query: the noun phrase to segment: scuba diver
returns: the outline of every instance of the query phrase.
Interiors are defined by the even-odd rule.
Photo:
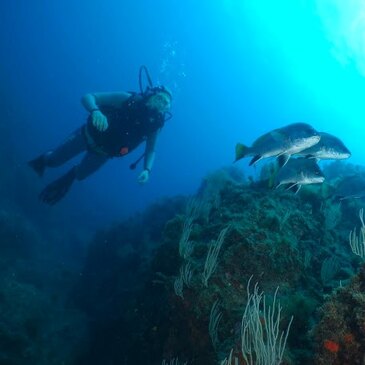
[[[138,183],[145,184],[149,179],[154,160],[157,136],[166,121],[172,117],[170,111],[172,96],[171,92],[164,86],[153,86],[150,76],[146,67],[142,66],[139,72],[139,81],[140,93],[132,92],[118,92],[92,93],[84,95],[81,100],[84,107],[89,113],[87,122],[70,135],[65,142],[56,148],[47,152],[28,162],[31,168],[41,177],[47,167],[58,167],[82,152],[86,152],[80,163],[74,166],[65,174],[58,179],[46,186],[39,196],[41,201],[52,206],[64,197],[75,180],[83,180],[96,171],[112,157],[123,157],[132,151],[144,141],[146,142],[144,154],[129,167],[134,170],[139,161],[144,158],[144,167],[138,178]],[[142,74],[144,70],[149,85],[144,90],[142,83]]]

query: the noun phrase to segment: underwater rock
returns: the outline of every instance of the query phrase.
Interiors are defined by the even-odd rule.
[[[358,365],[364,364],[365,358],[364,352],[365,340],[365,265],[363,265],[359,273],[352,279],[350,284],[345,287],[339,288],[326,302],[321,309],[321,318],[314,331],[314,337],[316,345],[315,365],[341,365],[345,364]]]
[[[243,365],[240,334],[242,317],[247,301],[247,283],[250,277],[259,284],[269,306],[278,287],[277,301],[282,306],[280,332],[289,326],[290,317],[294,315],[282,364],[291,365],[306,365],[313,362],[315,345],[312,338],[312,331],[318,320],[317,310],[333,290],[353,275],[358,261],[354,260],[348,241],[349,228],[358,224],[358,216],[352,211],[358,207],[345,205],[337,206],[335,202],[324,198],[319,189],[303,188],[296,196],[290,192],[269,189],[265,182],[246,181],[237,174],[232,177],[229,170],[221,170],[206,176],[196,196],[185,200],[186,208],[175,213],[167,206],[149,210],[149,219],[133,218],[98,235],[91,246],[88,259],[74,298],[88,315],[92,324],[90,349],[83,358],[84,363],[95,364],[111,362],[158,365],[164,359],[178,358],[183,363],[212,365],[227,358],[230,353],[239,359],[239,365]],[[155,214],[159,217],[165,207],[170,213],[158,222],[159,229],[154,229]],[[326,345],[337,351],[331,342]],[[154,231],[153,237],[148,233]]]

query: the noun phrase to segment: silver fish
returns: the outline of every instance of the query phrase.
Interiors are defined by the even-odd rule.
[[[282,185],[287,185],[287,190],[291,189],[297,193],[300,189],[302,185],[321,183],[325,180],[324,176],[318,165],[314,159],[298,158],[294,158],[289,160],[287,164],[279,170],[275,179],[275,184],[277,188]]]
[[[240,143],[236,144],[236,157],[235,162],[247,156],[253,156],[253,157],[249,165],[253,165],[263,158],[272,157],[278,157],[279,166],[284,166],[288,161],[291,155],[298,153],[316,144],[320,141],[320,135],[313,127],[305,123],[294,123],[287,126],[274,130],[263,135],[256,140],[250,148]]]
[[[308,158],[314,158],[318,160],[322,160],[333,159],[337,160],[346,159],[350,157],[351,153],[340,139],[328,133],[323,132],[319,132],[321,138],[319,142],[313,146],[300,152],[299,155]]]

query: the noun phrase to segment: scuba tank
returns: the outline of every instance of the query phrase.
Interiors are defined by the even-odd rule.
[[[168,89],[161,85],[157,86],[153,86],[153,83],[147,68],[146,66],[142,65],[139,70],[139,85],[140,93],[131,93],[135,95],[135,101],[131,100],[131,103],[141,101],[145,103],[147,99],[156,94],[160,92],[163,92],[167,94],[172,98],[172,94]],[[138,163],[144,158],[145,154],[144,152],[138,159],[129,166],[130,169],[133,170],[137,167]],[[172,114],[170,112],[166,112],[163,116],[163,123],[172,118]],[[143,74],[147,81],[147,85],[144,89],[143,82]]]

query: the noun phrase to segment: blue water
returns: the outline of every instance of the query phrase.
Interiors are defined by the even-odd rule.
[[[169,310],[179,312],[166,298],[175,297],[172,284],[180,266],[175,243],[179,241],[182,218],[176,217],[165,227],[165,222],[182,210],[185,200],[180,197],[138,216],[145,208],[163,198],[195,194],[206,174],[233,163],[236,142],[250,144],[263,133],[300,120],[339,137],[352,152],[349,163],[364,164],[365,111],[363,97],[365,93],[365,7],[362,0],[170,0],[37,0],[2,0],[0,4],[0,360],[12,364],[59,364],[58,360],[72,358],[71,348],[98,364],[99,358],[118,364],[134,352],[141,356],[153,348],[154,363],[160,363],[160,355],[176,356],[197,339],[179,334],[187,340],[179,350],[174,342],[163,343],[167,336],[145,348],[138,349],[141,333],[146,335],[140,346],[167,329]],[[39,202],[38,193],[49,183],[63,174],[75,161],[56,169],[48,169],[41,180],[27,165],[27,161],[62,143],[67,136],[86,121],[88,115],[81,103],[82,96],[89,92],[138,91],[138,73],[141,65],[147,66],[155,84],[164,84],[173,91],[172,119],[167,121],[159,137],[154,166],[149,183],[141,187],[136,181],[143,165],[132,171],[128,167],[143,153],[143,145],[126,158],[113,159],[88,179],[74,184],[65,198],[52,208]],[[293,201],[286,197],[285,204],[276,210],[271,199],[264,196],[258,203],[270,210],[267,220],[262,207],[254,220],[243,214],[242,232],[231,237],[232,246],[251,241],[264,239],[263,229],[271,230],[281,218],[280,231],[291,214],[309,216],[299,222],[318,223],[318,227],[305,226],[301,233],[298,255],[314,253],[313,276],[320,276],[320,261],[337,255],[344,263],[344,275],[336,279],[349,279],[356,266],[346,242],[350,228],[360,225],[357,202],[343,203],[343,226],[337,231],[322,233],[321,221],[326,219],[327,200],[314,200],[310,192],[303,197],[303,211],[299,194]],[[233,204],[233,211],[214,211],[214,220],[199,221],[196,236],[200,246],[206,244],[231,213],[234,218],[238,208]],[[307,329],[299,327],[312,321],[320,299],[316,298],[302,313],[302,318],[296,314],[290,348],[298,352],[297,333],[308,346]],[[250,209],[262,192],[248,187],[238,191],[233,184],[227,191],[226,204],[237,198]],[[262,251],[254,251],[251,257],[262,257],[263,263],[236,261],[239,273],[267,267]],[[248,167],[249,159],[243,159],[236,164],[248,176],[259,177],[259,167]],[[306,285],[320,296],[327,294],[313,277]],[[198,301],[199,305],[209,313],[210,300]],[[289,232],[288,243],[299,228],[296,222]],[[231,279],[235,269],[223,273],[225,282]],[[137,311],[151,307],[146,318]],[[314,354],[297,354],[297,358],[307,359]],[[166,280],[163,296],[158,286]],[[155,326],[154,315],[161,320],[161,326]],[[199,319],[205,332],[204,313]],[[335,174],[342,170],[337,166],[330,170]],[[139,323],[129,332],[133,319]],[[246,231],[245,224],[254,226]],[[208,352],[210,347],[199,344]]]
[[[83,123],[87,115],[80,102],[82,95],[89,92],[128,90],[138,90],[138,68],[143,64],[148,67],[154,81],[166,84],[174,91],[173,118],[166,124],[159,138],[155,166],[149,183],[141,188],[136,182],[138,171],[130,172],[127,165],[140,155],[140,149],[127,158],[112,161],[86,181],[76,184],[66,198],[48,214],[60,213],[71,224],[103,224],[138,211],[163,196],[194,193],[207,172],[233,162],[235,142],[252,143],[261,133],[297,121],[306,121],[316,128],[340,136],[353,154],[351,162],[362,163],[364,78],[356,58],[346,47],[346,55],[339,54],[343,48],[336,49],[336,43],[342,42],[325,27],[338,24],[341,9],[328,5],[327,11],[319,11],[318,2],[284,1],[279,2],[238,0],[224,1],[127,0],[87,1],[31,1],[2,2],[0,6],[0,42],[1,50],[0,86],[3,97],[1,122],[10,135],[11,151],[20,166],[40,153],[59,144],[66,136]],[[65,170],[50,171],[40,184],[35,176],[29,177],[39,190],[48,182],[60,175]],[[38,206],[33,189],[29,198],[35,210]],[[247,168],[247,160],[239,163],[250,175],[256,170]],[[24,181],[18,181],[15,190],[24,192]]]

